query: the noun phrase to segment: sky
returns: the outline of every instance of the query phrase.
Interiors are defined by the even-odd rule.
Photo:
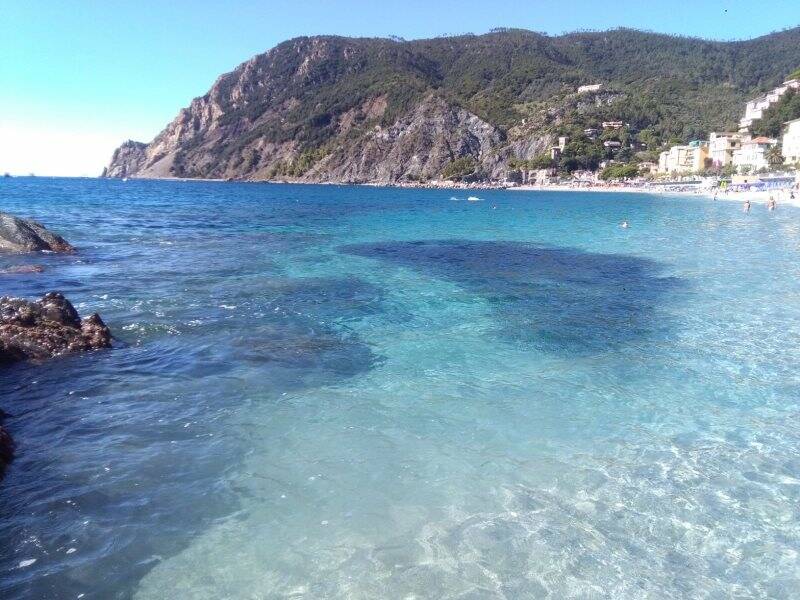
[[[362,36],[399,36],[410,39],[471,32],[481,34],[495,27],[516,27],[556,34],[582,29],[607,29],[621,26],[716,39],[747,39],[800,24],[800,0],[771,0],[755,11],[756,2],[735,0],[682,2],[563,0],[441,0],[258,1],[152,0],[0,0],[0,172],[44,175],[97,176],[117,145],[128,138],[148,142],[193,98],[204,94],[219,75],[286,39],[300,35],[331,34]]]

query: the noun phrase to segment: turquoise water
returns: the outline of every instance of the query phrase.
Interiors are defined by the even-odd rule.
[[[20,453],[0,487],[0,598],[28,598],[797,598],[800,583],[800,210],[781,206],[773,215],[758,206],[745,216],[736,203],[625,194],[479,192],[480,202],[466,202],[467,193],[354,187],[40,179],[0,180],[0,210],[38,217],[81,249],[76,256],[0,257],[0,265],[42,263],[43,274],[1,276],[2,293],[33,297],[53,288],[63,291],[83,313],[99,311],[118,338],[114,350],[0,371],[0,403]]]

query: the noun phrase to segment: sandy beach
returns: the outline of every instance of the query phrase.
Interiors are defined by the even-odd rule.
[[[650,194],[661,196],[670,196],[695,197],[737,202],[744,202],[748,200],[753,203],[766,203],[772,195],[778,204],[800,206],[800,194],[799,190],[794,190],[794,199],[790,199],[790,189],[756,191],[722,191],[712,188],[702,188],[694,190],[669,190],[651,186],[591,186],[581,187],[565,185],[530,186],[530,185],[507,188],[512,191],[542,191],[557,192],[561,191],[576,192],[625,193]]]

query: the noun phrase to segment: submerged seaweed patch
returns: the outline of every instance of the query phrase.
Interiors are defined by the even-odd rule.
[[[267,282],[258,298],[253,300],[249,310],[257,311],[261,317],[253,320],[252,325],[241,331],[235,344],[237,357],[256,363],[268,364],[274,371],[273,378],[288,370],[289,379],[302,380],[305,386],[321,377],[320,385],[330,378],[349,377],[370,369],[376,360],[369,347],[346,327],[346,323],[381,310],[382,290],[356,279],[324,278],[284,279],[276,278]]]
[[[394,241],[347,245],[340,249],[346,253],[380,260],[453,282],[489,301],[496,314],[500,335],[510,341],[526,343],[550,352],[580,354],[593,353],[635,342],[653,333],[658,326],[654,313],[663,295],[678,284],[674,278],[661,277],[661,265],[651,260],[625,255],[593,253],[575,249],[546,247],[524,242],[453,240],[424,240],[420,241]]]

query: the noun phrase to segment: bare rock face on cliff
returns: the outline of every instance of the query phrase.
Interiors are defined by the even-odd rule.
[[[459,158],[470,157],[491,172],[496,157],[493,151],[503,140],[499,130],[468,111],[451,105],[440,97],[430,96],[407,115],[388,127],[376,127],[365,135],[358,145],[345,145],[314,165],[302,178],[308,180],[391,183],[398,181],[421,181],[439,178],[447,164]]]
[[[0,365],[28,359],[42,360],[72,353],[111,347],[112,336],[109,329],[97,314],[81,319],[74,307],[62,294],[55,292],[46,293],[40,300],[33,302],[18,298],[0,297]]]
[[[31,219],[22,219],[6,213],[0,212],[0,251],[20,253],[28,252],[45,251],[64,253],[71,253],[76,250],[60,236],[49,231],[40,223]]]
[[[124,178],[135,175],[144,167],[147,160],[146,150],[147,144],[130,140],[128,140],[115,150],[112,157],[110,165],[103,170],[102,177],[117,178]]]

